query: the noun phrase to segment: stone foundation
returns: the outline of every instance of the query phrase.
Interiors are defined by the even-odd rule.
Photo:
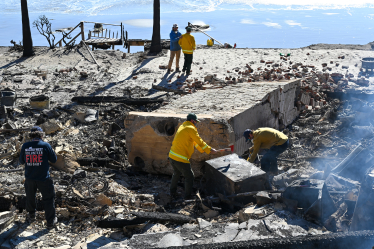
[[[180,125],[185,121],[187,115],[181,114],[170,114],[135,112],[131,112],[125,121],[125,125],[127,130],[126,136],[128,153],[128,160],[136,169],[151,173],[167,174],[171,175],[174,171],[168,161],[168,156],[174,137],[175,133]],[[197,124],[198,131],[202,139],[209,145],[216,149],[228,147],[231,135],[233,141],[233,133],[229,124],[214,119],[213,115],[199,115],[198,117],[201,122]],[[196,150],[190,161],[196,177],[200,176],[202,167],[205,161],[213,158],[213,155],[208,155],[205,153],[201,153]]]
[[[168,162],[168,155],[176,130],[186,119],[187,113],[194,112],[202,122],[197,125],[198,132],[205,142],[216,149],[228,147],[230,143],[234,143],[235,154],[241,155],[249,147],[242,136],[244,130],[248,128],[255,129],[262,127],[280,128],[291,123],[299,114],[295,104],[299,90],[300,80],[275,82],[242,83],[219,89],[206,90],[183,96],[171,102],[153,113],[137,112],[130,112],[125,121],[125,126],[127,130],[126,143],[129,155],[129,162],[138,169],[149,173],[172,174],[172,169]],[[224,154],[211,155],[201,154],[196,150],[190,161],[196,177],[202,174],[201,169],[205,161],[217,157],[223,156]]]

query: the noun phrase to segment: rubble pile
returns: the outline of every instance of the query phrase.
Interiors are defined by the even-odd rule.
[[[367,85],[366,74],[362,73],[357,75],[335,73],[333,69],[342,65],[346,57],[342,56],[334,61],[315,66],[310,63],[295,62],[292,58],[283,55],[277,60],[261,60],[228,70],[221,80],[213,70],[202,79],[180,79],[178,86],[183,92],[220,87],[245,82],[277,81],[295,78],[301,79],[295,104],[301,116],[290,125],[283,125],[282,130],[290,138],[290,148],[278,158],[279,174],[270,177],[268,184],[264,174],[259,178],[268,188],[248,193],[231,192],[232,196],[216,193],[206,193],[207,185],[212,179],[196,178],[194,186],[198,196],[193,200],[172,199],[169,193],[170,176],[150,174],[137,171],[128,161],[124,121],[130,111],[151,112],[167,104],[169,100],[180,98],[180,93],[158,93],[140,83],[144,80],[151,83],[155,81],[154,74],[150,77],[145,57],[139,54],[124,56],[118,51],[103,53],[96,51],[95,55],[103,66],[98,68],[82,59],[52,69],[51,65],[31,69],[21,63],[0,71],[0,82],[3,89],[19,82],[16,88],[6,90],[18,93],[20,98],[15,106],[0,107],[1,140],[0,147],[0,229],[7,235],[0,238],[0,247],[5,248],[89,248],[125,248],[183,246],[265,239],[280,240],[285,237],[296,237],[301,240],[306,235],[317,235],[329,239],[333,232],[349,232],[354,219],[362,219],[363,215],[355,210],[368,171],[372,165],[373,126],[374,105],[372,101],[357,99],[339,99],[330,97],[331,92],[342,91]],[[37,195],[37,219],[30,223],[26,220],[24,182],[24,172],[18,161],[19,152],[23,143],[27,141],[29,128],[38,124],[46,134],[45,141],[51,144],[59,159],[51,168],[51,175],[54,181],[56,196],[56,211],[59,222],[55,229],[47,230],[44,218],[43,204],[40,194]],[[365,171],[353,176],[349,171],[354,163],[349,156],[353,153],[358,154],[362,164],[366,164]],[[36,95],[44,96],[43,100],[50,100],[49,108],[42,109],[33,107],[28,98]],[[127,68],[129,75],[118,69],[124,59],[128,60]],[[73,97],[89,96],[88,100],[72,102]],[[57,50],[55,55],[63,57],[63,53],[74,53],[74,49],[70,51]],[[162,96],[161,101],[150,101],[152,94]],[[115,88],[119,81],[129,85]],[[178,192],[183,194],[183,185],[180,181]],[[116,101],[103,101],[105,97]],[[144,101],[140,105],[133,101]],[[104,97],[103,92],[112,94]],[[36,87],[28,90],[30,84]]]
[[[67,161],[57,169],[53,168],[51,174],[55,182],[56,196],[56,211],[60,222],[55,232],[57,237],[69,237],[61,245],[73,246],[89,235],[95,233],[109,239],[109,243],[116,243],[121,240],[136,246],[134,234],[144,234],[163,231],[173,232],[177,224],[169,223],[139,224],[132,227],[128,226],[120,231],[115,228],[100,228],[96,225],[103,220],[122,220],[133,219],[132,211],[178,213],[194,218],[203,217],[217,226],[218,231],[226,231],[218,224],[239,222],[243,226],[251,226],[254,231],[261,231],[249,221],[267,219],[272,222],[280,215],[289,219],[295,214],[294,220],[306,218],[301,210],[294,207],[288,202],[281,199],[279,194],[265,195],[243,206],[243,203],[233,203],[233,209],[225,207],[221,200],[210,205],[205,202],[173,203],[168,193],[169,176],[147,175],[132,171],[127,161],[125,138],[126,133],[123,127],[123,116],[127,111],[123,105],[101,106],[98,118],[91,122],[78,119],[78,113],[88,113],[81,111],[82,106],[76,106],[69,110],[56,108],[51,110],[37,111],[24,107],[18,107],[9,118],[8,122],[16,128],[37,124],[43,127],[48,134],[46,139],[54,148],[57,154]],[[286,188],[293,180],[312,178],[320,179],[342,158],[348,154],[359,138],[350,140],[339,135],[352,126],[343,125],[342,118],[352,114],[352,107],[364,102],[331,100],[326,95],[326,103],[321,109],[304,110],[300,119],[286,129],[292,142],[292,149],[285,152],[280,160],[281,174],[273,178],[273,186],[278,189]],[[18,220],[22,225],[26,217],[23,184],[23,171],[8,173],[1,173],[0,188],[3,211],[19,209]],[[17,169],[17,153],[23,141],[27,140],[26,132],[20,135],[10,132],[3,133],[2,154],[11,153],[10,157],[1,160],[4,164],[3,170]],[[45,225],[42,201],[38,195],[37,221],[29,226],[21,225],[18,231],[36,231]],[[346,231],[353,212],[346,219],[334,221],[329,221],[332,225],[331,231]],[[288,229],[297,229],[299,235],[327,233],[322,226],[316,225],[312,233],[307,229],[297,227]],[[199,244],[204,242],[200,238],[194,224],[186,234],[195,231],[195,235],[185,235],[192,244],[197,240]],[[31,245],[28,239],[10,240],[17,249]],[[344,205],[344,194],[332,194],[336,206]],[[34,242],[41,246],[51,235],[47,233]],[[352,195],[357,197],[357,188],[350,188]],[[332,191],[345,191],[348,189],[332,187]],[[338,157],[335,161],[330,158],[323,162],[323,157]],[[195,185],[202,189],[201,182],[197,180]],[[248,238],[242,235],[236,238],[240,240]],[[219,241],[213,232],[213,241]],[[19,238],[29,237],[19,233]],[[319,157],[319,164],[312,160]],[[312,222],[304,225],[312,227]],[[258,240],[266,235],[258,235]],[[208,236],[205,231],[201,236]],[[344,211],[349,208],[343,206]]]
[[[351,61],[346,57],[349,55],[341,55],[329,61],[322,55],[313,55],[314,51],[303,54],[305,57],[304,62],[300,61],[298,57],[293,57],[291,53],[287,55],[280,53],[279,59],[266,60],[265,58],[258,61],[251,61],[247,64],[231,68],[224,73],[225,77],[220,77],[216,74],[207,74],[201,78],[193,76],[193,79],[187,79],[180,77],[175,81],[176,88],[186,93],[192,93],[198,90],[215,89],[246,82],[256,82],[277,81],[298,79],[302,79],[302,86],[307,88],[314,92],[324,89],[333,92],[351,92],[360,91],[361,87],[369,87],[369,82],[370,72],[362,67],[357,61],[354,65],[350,65]],[[208,62],[204,61],[201,63],[196,61],[195,65],[201,70],[204,70]],[[159,69],[166,69],[167,65],[159,65]],[[308,103],[302,105],[314,105],[319,103]],[[264,57],[270,55],[266,51]],[[167,87],[173,88],[170,84]],[[200,46],[205,49],[205,46]]]

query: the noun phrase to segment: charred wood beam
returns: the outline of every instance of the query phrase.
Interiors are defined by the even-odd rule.
[[[120,220],[102,220],[98,222],[98,227],[105,228],[121,228],[126,226],[133,225],[141,224],[148,221],[155,222],[167,222],[171,223],[180,224],[188,223],[192,221],[194,221],[194,219],[188,216],[183,215],[179,214],[168,213],[146,212],[133,212],[130,214],[132,214],[138,217],[135,218],[130,220],[126,219]]]
[[[14,224],[12,227],[7,230],[5,230],[1,233],[0,234],[0,248],[7,248],[9,247],[2,246],[4,242],[8,240],[10,238],[18,231],[19,227],[19,225],[18,224]]]
[[[125,97],[105,96],[76,96],[78,97],[73,97],[72,100],[73,102],[84,103],[123,103],[129,105],[144,105],[157,103],[161,103],[165,100],[161,99],[149,99],[145,98],[135,99]]]
[[[241,193],[231,195],[227,196],[223,196],[226,200],[229,198],[235,198],[251,196],[255,195],[260,192],[275,193],[281,193],[285,191],[273,190],[269,191],[263,190],[259,190],[261,191],[256,191]],[[208,197],[206,198],[201,198],[201,201],[219,201],[223,199],[220,197],[211,197],[213,198]],[[179,202],[190,203],[198,201],[200,199],[197,199],[193,200],[188,200],[176,201],[174,202]],[[218,195],[220,195],[219,193]]]
[[[188,222],[194,221],[194,219],[188,216],[180,214],[168,213],[148,212],[132,212],[130,213],[134,215],[138,217],[136,218],[141,218],[155,221],[164,222],[169,222],[179,224],[190,223]]]
[[[93,162],[94,163],[98,165],[96,166],[108,166],[111,164],[119,164],[118,162],[113,159],[109,158],[78,158],[77,161],[81,166],[91,166]]]
[[[122,220],[102,220],[97,223],[97,226],[101,228],[122,228],[126,226],[142,224],[148,221],[148,219],[139,218],[135,218],[131,220],[124,219]]]
[[[0,212],[0,231],[6,230],[4,229],[8,227],[8,226],[14,222],[16,216],[14,212],[10,211]]]

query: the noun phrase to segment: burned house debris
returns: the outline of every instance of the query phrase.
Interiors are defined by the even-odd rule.
[[[73,50],[36,48],[37,55],[28,61],[17,61],[22,52],[0,48],[1,121],[0,138],[0,248],[165,248],[170,246],[192,248],[225,248],[229,247],[256,248],[371,248],[374,244],[374,236],[372,228],[374,145],[373,127],[374,103],[370,90],[373,80],[370,70],[362,69],[360,60],[374,54],[370,51],[345,49],[319,52],[312,48],[294,49],[289,57],[279,56],[280,50],[243,49],[227,50],[216,45],[209,47],[199,45],[192,76],[187,78],[180,74],[165,76],[168,57],[165,51],[155,58],[146,58],[145,53],[125,54],[119,51],[93,51],[98,67],[86,49],[77,45]],[[41,126],[59,159],[50,170],[55,186],[58,223],[55,229],[47,230],[41,195],[37,195],[36,221],[27,222],[26,217],[23,167],[18,161],[20,146],[29,139],[28,132],[33,125]],[[234,153],[212,155],[193,153],[191,163],[195,176],[194,189],[197,195],[191,200],[175,199],[168,195],[172,170],[167,158],[176,131],[189,112],[195,112],[202,121],[196,126],[203,140],[219,150],[234,144]],[[241,132],[247,128],[270,127],[283,131],[289,138],[290,146],[278,159],[279,174],[269,177],[257,164],[247,162],[249,144],[245,142]],[[223,53],[228,63],[208,64],[214,58],[222,58]],[[180,181],[178,191],[181,196],[184,190]]]

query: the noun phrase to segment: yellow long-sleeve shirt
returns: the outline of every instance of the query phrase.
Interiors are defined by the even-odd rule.
[[[249,163],[250,162],[254,162],[260,149],[269,149],[274,145],[278,146],[284,144],[288,139],[288,137],[283,133],[279,131],[272,128],[260,128],[252,132],[254,136],[253,141],[253,145],[249,150],[250,152],[253,151],[250,158],[248,158]]]
[[[196,48],[195,37],[188,33],[184,34],[183,34],[179,40],[178,43],[181,47],[182,48],[182,52],[186,54],[193,54],[193,52]]]
[[[206,153],[210,155],[211,147],[206,144],[201,138],[198,133],[196,127],[189,121],[185,121],[178,129],[174,138],[171,149],[169,153],[169,157],[174,160],[185,163],[189,163],[189,159],[190,159],[194,151],[194,147],[202,153],[206,152]]]

